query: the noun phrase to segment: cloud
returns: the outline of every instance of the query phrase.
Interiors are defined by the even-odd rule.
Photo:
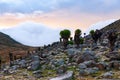
[[[20,24],[13,28],[5,29],[0,30],[2,32],[9,35],[14,39],[19,42],[26,45],[33,46],[42,46],[46,44],[51,44],[52,42],[59,41],[59,33],[61,29],[54,29],[41,24],[36,23],[32,22],[27,22]]]

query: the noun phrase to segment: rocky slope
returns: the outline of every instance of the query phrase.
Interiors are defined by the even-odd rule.
[[[115,29],[115,30],[120,31],[120,19],[111,24],[107,26],[102,29],[104,31]]]
[[[29,53],[26,58],[18,59],[13,61],[13,66],[9,67],[9,65],[7,64],[2,65],[2,68],[0,74],[0,79],[7,80],[17,80],[15,79],[22,80],[98,80],[113,79],[113,80],[117,79],[119,80],[120,78],[120,71],[119,73],[120,67],[120,46],[115,48],[116,49],[112,52],[109,52],[109,48],[106,46],[90,44],[85,44],[81,45],[81,47],[76,49],[75,45],[70,45],[69,44],[68,49],[64,50],[60,43],[56,43],[51,45],[46,46],[38,51],[36,52]]]
[[[41,47],[36,51],[30,52],[24,57],[23,57],[10,62],[13,64],[10,67],[8,63],[4,64],[2,64],[0,74],[0,79],[3,80],[110,80],[120,80],[120,40],[119,42],[120,38],[119,36],[118,38],[114,48],[114,51],[110,52],[109,50],[109,46],[107,45],[103,45],[102,46],[103,42],[107,42],[103,44],[108,44],[108,42],[104,41],[104,38],[100,43],[96,44],[89,42],[89,45],[87,41],[83,44],[81,44],[79,48],[76,48],[76,45],[68,45],[67,49],[64,49],[61,43],[57,42],[47,46]],[[107,30],[110,29],[106,27],[103,29]],[[117,22],[114,23],[110,25],[117,24]],[[118,22],[119,24],[119,19]],[[115,27],[118,28],[120,27]]]

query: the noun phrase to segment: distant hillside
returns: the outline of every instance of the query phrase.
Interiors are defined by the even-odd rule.
[[[12,46],[21,45],[20,43],[14,40],[9,36],[1,32],[0,33],[0,45]]]
[[[103,28],[102,31],[113,30],[113,29],[119,31],[120,33],[120,19],[116,21]]]
[[[1,32],[0,33],[0,50],[9,50],[7,49],[11,50],[12,48],[12,51],[15,50],[19,49],[24,50],[26,50],[30,48],[29,46],[22,45],[22,44],[16,41],[9,36]]]
[[[9,36],[1,32],[0,33],[0,55],[2,58],[2,62],[5,63],[3,62],[8,62],[9,60],[9,52],[11,52],[15,55],[19,55],[24,56],[27,54],[27,51],[32,51],[36,49],[37,48],[26,46],[16,41]]]

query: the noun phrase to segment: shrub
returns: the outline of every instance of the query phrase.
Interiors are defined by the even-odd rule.
[[[68,41],[68,45],[69,44],[73,45],[74,44],[73,41]]]
[[[75,34],[80,34],[81,36],[81,30],[80,29],[76,29],[75,32]]]
[[[95,31],[93,30],[91,30],[90,33],[90,35],[94,35]]]
[[[71,34],[70,30],[66,29],[64,31],[63,29],[60,33],[61,38],[68,39],[69,38]]]
[[[84,38],[80,38],[80,44],[83,44],[84,42]]]

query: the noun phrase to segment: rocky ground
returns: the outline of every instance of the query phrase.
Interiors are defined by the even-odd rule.
[[[97,45],[84,44],[80,46],[80,48],[75,49],[75,45],[70,45],[67,47],[69,48],[64,50],[60,43],[55,43],[51,45],[50,45],[39,51],[38,51],[31,53],[28,54],[27,57],[23,57],[25,58],[15,60],[12,62],[13,64],[10,68],[8,64],[6,64],[2,65],[2,68],[0,72],[0,80],[110,80],[120,80],[120,47],[117,43],[117,46],[113,52],[109,52],[109,48],[107,46]]]

